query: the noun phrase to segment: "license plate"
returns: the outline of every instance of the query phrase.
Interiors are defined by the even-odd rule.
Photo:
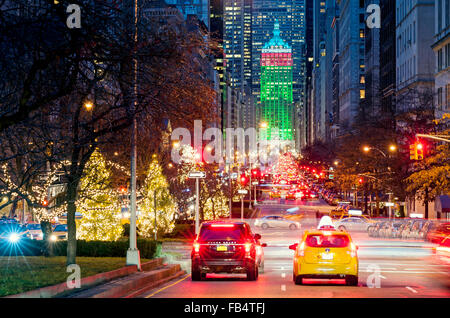
[[[225,245],[219,245],[221,246],[217,246],[217,251],[227,251],[227,246]]]
[[[331,260],[335,257],[334,256],[333,254],[326,253],[322,253],[321,255],[322,259],[327,260]]]

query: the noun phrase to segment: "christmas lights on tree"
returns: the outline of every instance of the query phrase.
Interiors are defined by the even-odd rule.
[[[161,167],[155,155],[150,165],[143,187],[140,191],[142,198],[138,203],[140,212],[138,220],[139,235],[150,238],[154,236],[155,226],[155,206],[156,208],[156,230],[160,233],[168,233],[172,231],[174,227],[174,222],[178,209],[177,205],[169,190],[169,185]],[[155,204],[155,196],[156,198],[156,207]]]
[[[110,185],[111,172],[107,167],[107,163],[102,155],[95,150],[86,166],[81,182],[81,187],[78,200],[76,202],[77,212],[82,213],[82,218],[77,221],[77,238],[87,240],[114,241],[121,237],[123,230],[119,216],[120,209],[118,193]]]

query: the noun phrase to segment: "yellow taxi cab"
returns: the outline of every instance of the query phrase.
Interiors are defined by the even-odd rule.
[[[278,190],[275,190],[271,191],[269,195],[270,197],[270,198],[274,199],[277,198],[281,198],[281,192]]]
[[[336,209],[331,210],[329,216],[332,218],[336,219],[347,217],[349,216],[348,211],[347,211],[344,209],[340,208],[336,208]]]
[[[289,246],[289,248],[295,251],[294,257],[293,278],[295,284],[303,284],[303,278],[324,279],[345,279],[346,285],[354,286],[358,286],[358,266],[357,247],[353,242],[351,236],[346,232],[342,232],[335,229],[330,217],[324,216],[321,220],[317,229],[305,231],[301,240],[299,243]]]

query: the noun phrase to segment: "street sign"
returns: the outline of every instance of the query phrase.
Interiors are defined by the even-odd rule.
[[[206,172],[196,171],[194,171],[189,173],[189,178],[205,178],[206,176]]]
[[[243,194],[244,195],[248,193],[248,191],[244,189],[242,190],[238,190],[239,195],[240,194]]]
[[[385,205],[387,207],[391,207],[395,206],[395,204],[391,202],[386,202]]]

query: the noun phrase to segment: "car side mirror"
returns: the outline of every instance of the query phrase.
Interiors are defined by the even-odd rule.
[[[261,239],[261,235],[260,234],[256,234],[255,233],[254,238],[257,240]]]
[[[289,250],[290,249],[295,251],[297,249],[298,243],[296,243],[294,244],[289,246]]]
[[[261,247],[267,247],[267,245],[268,244],[265,243],[261,244]]]

